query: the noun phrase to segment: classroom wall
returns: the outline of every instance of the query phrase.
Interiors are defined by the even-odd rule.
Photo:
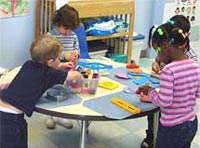
[[[29,48],[34,38],[34,18],[35,0],[30,0],[31,2],[31,6],[29,15],[22,16],[16,17],[0,18],[0,65],[1,67],[10,68],[23,64],[25,60],[29,59]]]
[[[156,22],[161,22],[162,18],[162,13],[157,13],[160,12],[161,12],[163,8],[162,7],[163,0],[135,0],[135,18],[134,31],[140,33],[144,35],[145,37],[144,46],[143,44],[142,50],[146,49],[146,56],[149,57],[154,58],[156,55],[156,53],[152,50],[147,49],[147,43],[148,39],[149,29],[153,24],[156,24]],[[159,7],[158,5],[159,3]],[[134,45],[134,42],[133,43]]]
[[[150,27],[153,22],[152,18],[154,2],[156,0],[135,0],[135,18],[134,31],[142,34],[145,35],[146,39],[148,38],[146,37]]]

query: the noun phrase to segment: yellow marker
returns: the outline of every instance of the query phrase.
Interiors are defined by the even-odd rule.
[[[141,109],[134,106],[130,104],[119,98],[114,98],[111,100],[112,102],[113,103],[128,111],[132,113],[132,114],[136,114],[141,112]]]

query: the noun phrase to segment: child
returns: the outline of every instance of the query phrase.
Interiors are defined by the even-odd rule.
[[[198,60],[196,53],[191,49],[190,44],[189,38],[190,24],[189,20],[186,17],[182,15],[176,15],[171,18],[170,19],[164,26],[168,26],[166,27],[165,28],[169,30],[170,29],[175,26],[176,26],[180,28],[185,32],[186,40],[187,44],[183,50],[186,57],[187,57],[196,61]],[[148,128],[146,131],[146,138],[144,138],[141,144],[141,148],[152,148],[153,146],[153,114],[149,114],[147,117],[148,123]],[[154,61],[152,65],[152,70],[160,74],[161,70],[165,65],[162,61],[160,61],[158,56],[157,55],[155,63]],[[154,46],[151,42],[153,41],[152,34],[153,31],[151,30],[155,30],[157,26],[153,26],[150,30],[149,36],[149,40],[148,43],[149,47],[154,47]]]
[[[79,44],[77,36],[74,31],[75,29],[79,27],[80,23],[79,15],[76,9],[75,9],[67,4],[64,4],[59,10],[55,11],[53,19],[53,28],[49,33],[48,31],[48,35],[53,36],[60,40],[64,47],[64,51],[62,53],[61,59],[62,63],[68,65],[69,68],[67,69],[74,69],[76,66],[78,61],[79,53]],[[62,118],[48,117],[46,121],[46,127],[49,129],[55,129],[57,123],[69,129],[73,128],[73,124],[67,119]]]
[[[20,69],[6,90],[2,90],[1,95],[0,104],[1,130],[0,128],[1,133],[0,148],[15,148],[13,147],[21,148],[27,148],[27,124],[24,118],[24,113],[30,118],[35,108],[35,105],[43,93],[49,88],[56,84],[65,84],[65,80],[71,80],[75,79],[77,80],[82,78],[81,74],[75,71],[71,71],[67,72],[62,70],[59,70],[60,66],[60,58],[62,51],[63,46],[56,38],[48,36],[43,36],[40,40],[33,42],[33,43],[30,49],[30,52],[32,60],[25,62]]]
[[[77,10],[67,4],[66,4],[63,6],[58,10],[54,13],[53,22],[53,28],[49,33],[48,31],[48,35],[53,36],[60,40],[64,47],[64,50],[62,54],[61,60],[71,62],[76,66],[79,54],[79,44],[77,36],[74,30],[78,28],[80,24],[79,14],[78,14]]]
[[[175,26],[170,29],[163,25],[158,27],[154,33],[152,42],[160,60],[167,65],[163,69],[160,78],[160,88],[159,92],[148,86],[143,86],[139,89],[141,92],[141,101],[152,101],[156,105],[160,107],[161,114],[156,144],[156,148],[190,148],[191,143],[196,133],[197,129],[197,120],[196,113],[194,110],[196,98],[200,96],[200,68],[194,60],[188,59],[184,53],[184,48],[187,44],[187,38],[183,30]]]

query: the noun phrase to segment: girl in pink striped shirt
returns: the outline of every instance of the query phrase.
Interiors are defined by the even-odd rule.
[[[194,61],[186,57],[183,50],[187,43],[185,34],[183,30],[177,27],[162,25],[157,28],[153,35],[152,41],[158,54],[159,59],[164,63],[167,64],[162,70],[160,78],[160,88],[159,92],[155,91],[154,89],[149,86],[143,86],[140,88],[141,94],[141,101],[152,101],[156,105],[160,107],[161,114],[159,126],[157,135],[156,148],[190,148],[191,143],[196,133],[197,129],[197,120],[196,113],[194,109],[196,104],[196,100],[200,95],[200,68],[198,64]]]

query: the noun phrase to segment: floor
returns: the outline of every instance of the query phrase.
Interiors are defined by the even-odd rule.
[[[92,122],[89,127],[89,132],[87,136],[87,148],[140,148],[140,144],[145,136],[145,130],[147,126],[147,121],[145,116],[141,118],[110,122],[112,121],[99,122],[101,121],[96,122]],[[29,131],[29,148],[79,148],[79,123],[75,120],[71,120],[74,124],[74,129],[66,129],[58,125],[57,125],[55,130],[50,130],[46,129],[44,122],[47,116],[36,113],[34,113],[32,118],[27,119],[29,126],[28,133]],[[194,139],[191,148],[200,148],[200,130],[199,130]],[[150,67],[152,60],[146,59],[141,59],[140,64],[144,67]],[[200,100],[199,98],[196,109],[198,113],[198,119],[200,122]],[[200,129],[200,123],[198,128]]]

